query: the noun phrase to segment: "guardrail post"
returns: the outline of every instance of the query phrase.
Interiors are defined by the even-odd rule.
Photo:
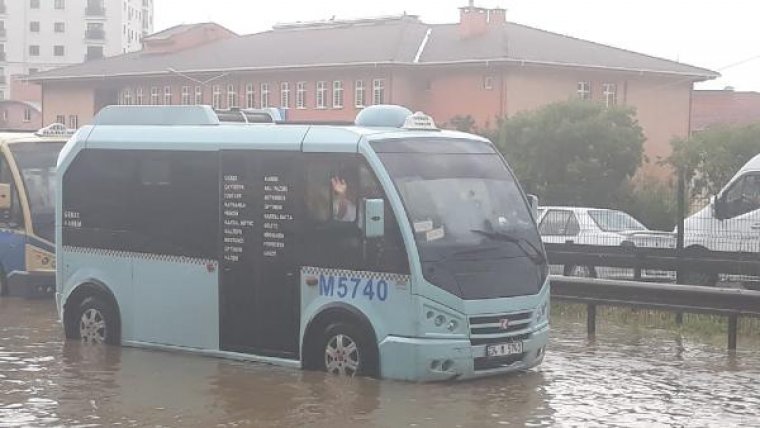
[[[728,349],[732,351],[737,350],[737,343],[738,321],[738,315],[729,315],[728,320]]]
[[[595,336],[596,330],[596,319],[597,309],[596,305],[592,304],[587,304],[587,332],[589,336]]]

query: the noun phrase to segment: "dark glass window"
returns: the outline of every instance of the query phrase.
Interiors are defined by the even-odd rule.
[[[13,228],[18,228],[23,226],[23,215],[19,199],[18,191],[8,162],[4,155],[0,155],[0,183],[9,184],[11,189],[11,206],[10,210],[0,212],[0,227]]]
[[[217,154],[205,152],[146,151],[89,150],[80,154],[67,171],[64,178],[64,244],[68,245],[147,253],[216,259],[218,236],[218,215],[219,199]],[[78,222],[66,223],[68,216]]]
[[[725,218],[731,218],[760,209],[760,175],[754,174],[742,177],[733,184],[726,192],[724,197],[726,209],[725,210]]]
[[[566,235],[566,227],[571,217],[571,213],[568,211],[550,210],[543,218],[539,227],[540,234],[544,236],[551,236]]]
[[[304,264],[323,267],[403,273],[409,272],[407,256],[397,221],[383,190],[373,172],[360,157],[353,155],[329,155],[314,154],[305,159],[305,187],[306,227]],[[364,239],[362,228],[363,215],[362,208],[364,199],[385,199],[385,237],[377,239]]]

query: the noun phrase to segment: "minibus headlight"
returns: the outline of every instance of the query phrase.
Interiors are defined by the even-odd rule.
[[[549,300],[547,299],[540,305],[536,311],[536,322],[541,323],[545,321],[548,321],[549,317],[550,308],[549,304]]]
[[[460,317],[452,313],[441,308],[435,307],[426,303],[423,308],[423,315],[424,319],[423,326],[425,332],[430,333],[460,334],[463,333],[462,328],[464,322]]]

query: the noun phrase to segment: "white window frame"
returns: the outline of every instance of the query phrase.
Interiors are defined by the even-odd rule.
[[[578,81],[576,90],[577,98],[581,100],[591,100],[592,92],[592,87],[590,81]]]
[[[291,96],[291,92],[289,82],[281,82],[280,87],[280,104],[281,108],[285,109],[289,109],[291,101],[290,100]]]
[[[56,118],[56,122],[65,126],[66,124],[66,116],[64,115],[57,115]]]
[[[356,108],[364,108],[366,105],[366,89],[364,84],[364,80],[356,80],[354,86],[354,104]]]
[[[155,87],[151,87],[151,105],[160,105],[160,103],[159,88],[154,86]]]
[[[23,122],[27,123],[30,122],[31,122],[32,112],[31,108],[30,107],[26,107],[24,110]]]
[[[380,78],[378,79],[373,79],[373,105],[385,104],[386,100],[385,99],[385,79]]]
[[[189,105],[190,103],[190,87],[188,86],[182,86],[181,91],[181,104],[184,105]]]
[[[227,89],[227,109],[238,108],[238,95],[234,84],[228,84]]]
[[[302,81],[297,83],[296,102],[296,109],[306,109],[306,95],[307,93],[306,82]]]
[[[617,83],[603,83],[603,95],[605,104],[607,108],[617,105],[618,100],[617,97]]]
[[[489,91],[494,89],[494,80],[493,76],[487,75],[483,77],[483,89],[485,90],[489,90]]]
[[[164,88],[163,101],[164,105],[172,105],[172,95],[171,86],[164,86]]]
[[[253,83],[248,83],[246,86],[246,103],[245,107],[248,109],[251,109],[255,108],[255,104],[256,96],[255,88]]]
[[[271,107],[270,102],[270,88],[269,83],[260,83],[260,108],[267,108]]]
[[[131,89],[129,88],[125,88],[122,93],[122,105],[132,105],[132,98]]]
[[[327,105],[326,100],[327,90],[326,81],[317,81],[316,84],[315,94],[316,96],[316,109],[325,109]]]
[[[344,95],[343,82],[340,80],[335,80],[333,83],[333,100],[332,104],[334,109],[342,109],[344,106]]]
[[[195,86],[194,99],[194,104],[197,105],[202,105],[203,103],[203,88],[200,86]]]
[[[137,89],[136,87],[136,105],[143,105],[144,99],[143,89],[142,87],[138,87]]]
[[[69,128],[72,129],[78,129],[78,115],[70,115],[69,118]]]
[[[212,90],[212,108],[215,109],[221,109],[221,89],[220,85],[213,85]]]
[[[65,9],[65,0],[55,0],[54,3],[54,8],[57,10],[61,10]]]

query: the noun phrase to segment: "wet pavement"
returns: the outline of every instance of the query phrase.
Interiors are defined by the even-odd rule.
[[[420,384],[364,379],[347,380],[311,372],[183,354],[124,348],[101,348],[63,342],[52,301],[0,299],[0,426],[174,426],[191,427],[286,426],[451,427],[518,426],[760,426],[760,348],[754,345],[730,356],[722,347],[682,337],[676,332],[611,325],[603,325],[595,342],[585,337],[585,324],[553,318],[553,336],[546,360],[539,369],[526,373],[461,383]]]

